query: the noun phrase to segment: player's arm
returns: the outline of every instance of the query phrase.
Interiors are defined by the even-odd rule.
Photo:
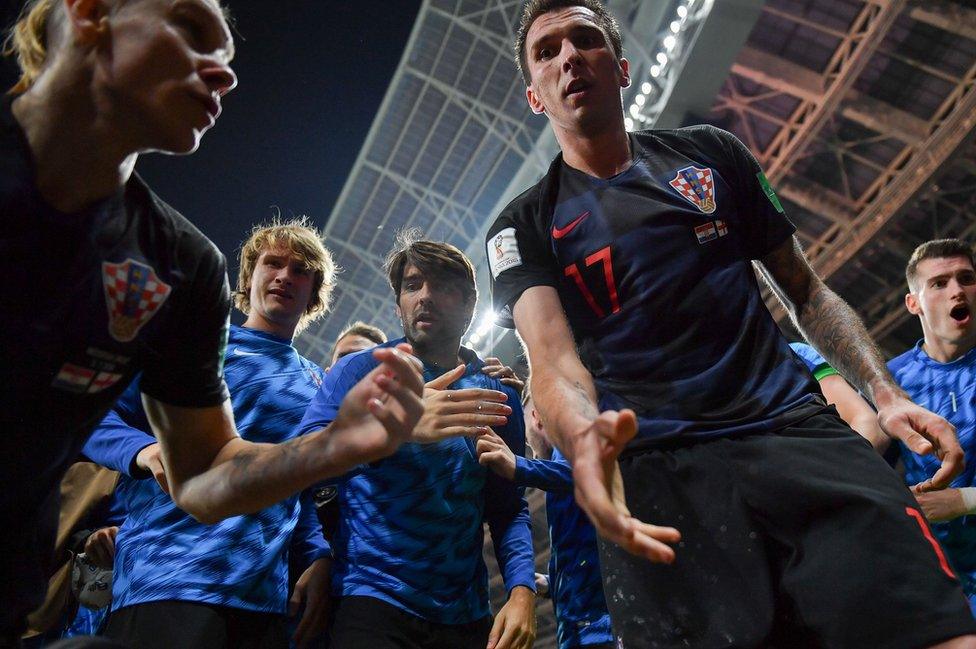
[[[576,498],[600,535],[629,551],[654,561],[669,562],[674,561],[674,551],[665,543],[675,543],[681,538],[677,530],[644,523],[632,517],[625,505],[622,480],[616,460],[625,445],[636,434],[636,416],[630,411],[599,413],[596,390],[592,377],[579,359],[571,331],[556,290],[549,286],[535,286],[524,290],[512,307],[516,328],[524,343],[529,361],[533,397],[550,437],[572,464]]]
[[[819,384],[828,403],[836,407],[841,418],[872,445],[880,453],[884,453],[890,442],[890,438],[881,430],[876,412],[864,399],[840,374],[832,374],[819,379]]]
[[[214,407],[190,408],[167,404],[143,393],[145,411],[160,446],[171,494],[177,505],[202,522],[214,522],[228,516],[259,511],[323,479],[344,473],[356,465],[376,460],[389,455],[405,441],[423,412],[422,395],[423,381],[414,361],[402,350],[379,348],[372,353],[381,364],[355,385],[344,399],[337,418],[325,428],[280,444],[259,444],[246,441],[237,435],[230,400]]]
[[[794,323],[814,348],[822,354],[830,364],[855,385],[877,405],[880,427],[888,435],[899,439],[915,452],[921,454],[935,453],[943,464],[931,480],[916,486],[917,491],[944,488],[964,468],[964,457],[952,426],[942,418],[914,404],[890,375],[880,353],[857,314],[817,276],[807,261],[795,237],[790,237],[761,260],[760,266],[765,277],[788,311]]]

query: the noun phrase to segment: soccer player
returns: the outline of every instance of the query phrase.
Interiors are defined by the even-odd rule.
[[[473,437],[495,426],[502,439],[518,454],[524,454],[524,431],[518,399],[512,389],[481,372],[482,360],[459,343],[471,320],[477,300],[474,270],[469,260],[453,245],[403,237],[388,259],[388,274],[405,337],[424,364],[426,413],[414,432],[430,443],[405,445],[387,459],[358,467],[339,483],[340,526],[333,547],[335,558],[332,594],[338,596],[331,635],[331,649],[422,647],[429,649],[507,649],[530,647],[535,634],[533,558],[528,507],[521,489],[495,475],[478,463]],[[327,375],[303,420],[303,431],[325,427],[334,417],[345,392],[377,364],[369,354],[363,352],[342,358]],[[492,622],[489,607],[487,570],[482,556],[483,524],[487,522],[509,599]]]
[[[297,605],[308,595],[309,604],[296,634],[299,644],[324,630],[326,610],[321,600],[328,586],[331,558],[310,497],[293,496],[254,514],[232,517],[211,526],[203,525],[176,507],[167,493],[159,446],[152,436],[139,397],[139,380],[131,385],[83,447],[85,456],[123,474],[117,493],[128,516],[117,534],[112,614],[105,635],[134,647],[288,647],[284,615],[288,601],[289,560],[302,574],[292,600]],[[231,326],[225,373],[238,428],[244,440],[275,444],[296,437],[298,425],[324,374],[318,366],[298,354],[292,338],[326,311],[335,281],[335,264],[316,233],[303,219],[256,228],[241,248],[239,277],[234,304],[248,317],[242,327]]]
[[[805,343],[796,342],[790,343],[790,347],[804,363],[817,381],[827,404],[835,406],[840,417],[854,430],[867,440],[873,447],[882,452],[890,442],[890,438],[881,430],[876,412],[864,399],[814,348]]]
[[[384,332],[379,328],[361,321],[356,321],[341,332],[335,342],[330,366],[335,364],[339,359],[349,354],[376,346],[386,342],[387,338]]]
[[[529,356],[533,395],[549,435],[573,465],[576,498],[603,537],[600,560],[614,630],[626,647],[808,645],[844,647],[926,646],[952,640],[951,646],[976,646],[976,626],[954,574],[945,568],[916,502],[883,460],[823,403],[811,374],[797,361],[763,303],[751,263],[757,261],[808,341],[877,405],[883,430],[922,452],[936,452],[943,464],[923,490],[946,486],[962,468],[963,455],[950,424],[913,403],[895,383],[857,315],[813,273],[793,235],[794,230],[752,154],[730,133],[708,126],[627,134],[620,91],[631,82],[616,23],[602,3],[594,0],[532,0],[526,4],[515,45],[531,109],[546,115],[562,151],[540,182],[509,203],[489,229],[486,242],[496,312],[510,309]]]
[[[192,224],[158,198],[132,170],[140,152],[191,153],[219,116],[222,98],[237,84],[230,63],[235,46],[217,0],[30,0],[12,32],[11,46],[22,68],[22,79],[0,105],[0,214],[3,221],[0,300],[0,426],[4,467],[0,479],[0,644],[17,642],[25,615],[42,601],[57,519],[57,484],[88,435],[137,372],[143,372],[141,387],[146,413],[160,446],[173,499],[194,516],[206,522],[267,507],[319,480],[394,451],[421,414],[422,379],[405,353],[389,348],[376,351],[383,365],[351,395],[347,407],[329,430],[279,445],[258,445],[238,437],[221,371],[230,299],[223,256]]]
[[[972,245],[957,239],[941,239],[924,243],[916,248],[906,267],[906,277],[909,289],[905,302],[908,311],[920,319],[924,337],[917,345],[888,362],[888,366],[895,378],[913,399],[946,418],[956,429],[967,459],[966,470],[943,491],[917,493],[917,498],[944,550],[950,564],[960,577],[972,608],[976,613],[976,519],[971,515],[976,513],[976,326],[973,322],[976,311],[976,267]],[[939,467],[930,457],[919,454],[899,443],[907,484],[925,483]]]
[[[537,459],[529,459],[516,455],[494,432],[480,436],[477,443],[479,461],[501,476],[522,486],[538,488],[546,492],[546,514],[550,535],[551,554],[549,564],[549,584],[557,626],[558,649],[612,649],[616,647],[601,581],[596,533],[592,525],[573,497],[572,469],[564,457],[548,440],[543,423],[527,391],[523,404],[527,440]]]

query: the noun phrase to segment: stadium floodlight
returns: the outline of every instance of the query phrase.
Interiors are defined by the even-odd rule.
[[[664,48],[669,52],[673,50],[678,40],[672,35],[668,35],[663,41]]]
[[[639,108],[636,104],[632,104],[629,109],[630,114],[635,118],[637,118],[639,114]]]
[[[667,55],[663,52],[657,52],[656,59],[661,66],[667,65],[668,60]]]
[[[656,78],[660,75],[661,71],[661,67],[658,65],[653,65],[650,69],[650,73],[652,77]]]
[[[681,5],[677,7],[677,14],[679,18],[683,19],[687,16],[688,12],[687,6]]]
[[[634,129],[634,123],[633,119],[629,117],[625,117],[624,124],[625,122],[625,129],[628,131],[633,131]]]
[[[670,30],[673,34],[677,34],[681,28],[681,21],[675,20],[670,23]]]
[[[652,84],[649,82],[644,82],[641,87],[641,91],[644,95],[648,95],[652,92],[653,88]]]
[[[634,101],[638,106],[642,106],[645,104],[646,98],[644,94],[639,94],[635,97]]]

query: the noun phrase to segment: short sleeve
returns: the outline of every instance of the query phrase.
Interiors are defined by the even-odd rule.
[[[531,208],[534,192],[530,190],[506,208],[489,229],[486,239],[486,250],[491,286],[492,306],[497,315],[498,325],[515,328],[511,308],[525,290],[534,286],[557,286],[554,256],[544,234],[551,215],[540,214]]]
[[[791,348],[803,361],[814,376],[815,379],[819,381],[828,376],[839,373],[811,346],[804,343],[790,343]]]
[[[186,286],[180,288],[181,295],[165,328],[147,351],[141,391],[157,400],[174,406],[202,408],[219,405],[229,397],[223,376],[223,364],[229,328],[230,294],[224,257],[204,236],[186,232],[180,244],[180,269],[190,280]]]
[[[712,127],[708,127],[721,141],[731,167],[730,173],[724,175],[735,183],[736,203],[740,221],[737,225],[742,234],[745,250],[750,259],[757,260],[767,255],[792,236],[796,229],[786,216],[785,211],[758,162],[746,146],[731,133]]]

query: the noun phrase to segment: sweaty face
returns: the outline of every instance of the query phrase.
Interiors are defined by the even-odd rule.
[[[331,362],[333,366],[338,360],[347,355],[370,348],[375,347],[377,343],[365,337],[355,334],[348,334],[337,341]]]
[[[527,90],[527,98],[532,109],[538,113],[545,112],[554,126],[569,130],[586,130],[622,121],[621,88],[629,85],[628,62],[624,59],[617,59],[609,42],[597,23],[593,12],[583,7],[568,7],[548,12],[536,18],[527,32],[525,45],[526,61],[531,83]]]
[[[140,150],[157,150],[172,153],[190,153],[196,149],[204,132],[213,126],[221,111],[221,98],[236,85],[236,79],[229,65],[233,52],[233,41],[227,25],[214,0],[131,0],[109,15],[109,45],[100,48],[96,68],[97,87],[102,90],[101,104],[109,113],[109,118],[127,132]]]
[[[474,305],[472,297],[466,300],[458,281],[452,278],[426,275],[412,264],[407,264],[404,270],[397,308],[406,338],[419,349],[430,349],[443,345],[456,347],[470,321]]]
[[[259,256],[251,277],[250,296],[251,312],[268,322],[287,327],[294,327],[305,313],[312,295],[314,279],[314,272],[287,249],[264,250]]]
[[[976,312],[976,272],[967,257],[958,257],[926,259],[918,264],[914,291],[908,298],[909,311],[920,317],[927,339],[932,335],[945,343],[956,344],[976,337],[976,327],[973,323]]]

